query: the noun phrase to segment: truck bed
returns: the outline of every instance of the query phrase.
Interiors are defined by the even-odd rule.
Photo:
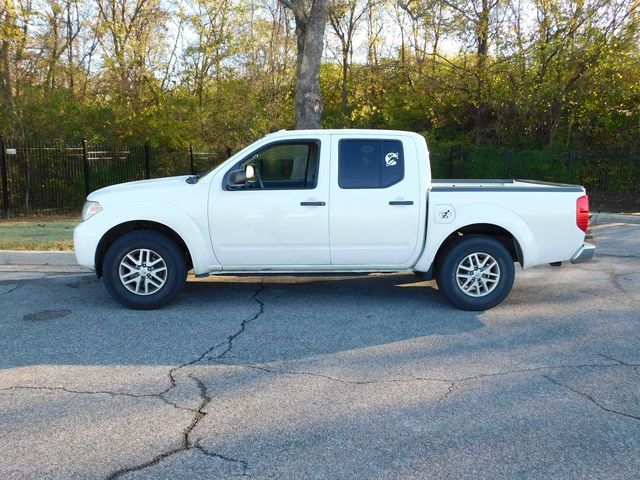
[[[581,192],[585,189],[579,185],[575,185],[529,180],[499,179],[432,179],[432,191],[469,191],[478,192],[482,191],[497,192],[553,192],[557,191],[570,192]]]

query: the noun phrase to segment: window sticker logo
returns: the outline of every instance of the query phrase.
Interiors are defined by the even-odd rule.
[[[385,163],[387,167],[397,165],[397,161],[399,157],[399,153],[397,152],[391,152],[385,155]]]
[[[361,149],[361,151],[365,154],[371,154],[374,152],[375,148],[371,145],[363,145]]]

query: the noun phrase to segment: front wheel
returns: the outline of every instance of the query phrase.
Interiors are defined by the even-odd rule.
[[[125,306],[135,309],[152,309],[159,308],[170,302],[182,289],[186,280],[186,263],[184,255],[170,238],[159,232],[151,230],[136,230],[125,235],[112,244],[104,258],[103,267],[103,275],[106,288],[113,298]]]
[[[513,258],[503,244],[493,238],[481,235],[472,235],[464,237],[447,250],[438,265],[436,274],[438,287],[452,304],[460,309],[474,311],[490,309],[503,301],[511,290],[514,281],[515,273]]]

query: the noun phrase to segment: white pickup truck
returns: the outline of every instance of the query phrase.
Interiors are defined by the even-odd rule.
[[[452,304],[466,310],[482,310],[496,306],[508,295],[514,280],[516,261],[524,268],[567,261],[580,262],[593,257],[596,247],[584,242],[588,221],[588,199],[582,186],[506,180],[432,180],[427,145],[423,137],[410,132],[373,130],[278,131],[250,145],[201,178],[185,176],[134,182],[104,188],[90,194],[83,210],[83,221],[74,231],[76,261],[101,275],[110,294],[127,307],[139,309],[159,308],[173,299],[185,284],[188,269],[200,276],[215,274],[280,274],[414,271],[437,280],[438,287]]]

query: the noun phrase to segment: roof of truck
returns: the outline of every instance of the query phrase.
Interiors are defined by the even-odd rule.
[[[372,129],[310,129],[308,130],[281,130],[268,134],[267,137],[275,137],[284,136],[289,137],[293,135],[298,136],[305,136],[316,135],[319,133],[337,135],[399,135],[423,137],[417,133],[408,131],[396,130]]]

